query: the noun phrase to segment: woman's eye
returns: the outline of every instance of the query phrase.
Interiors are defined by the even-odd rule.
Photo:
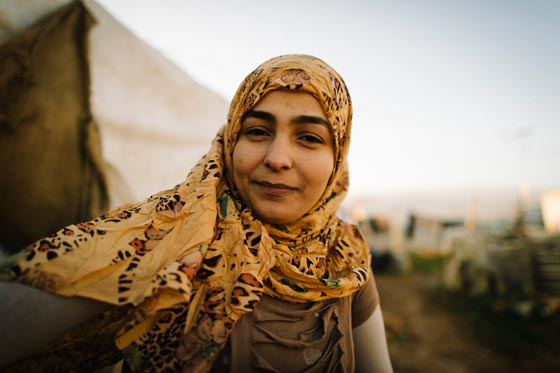
[[[309,134],[305,134],[305,135],[300,136],[300,139],[306,142],[310,143],[323,144],[324,142],[322,138],[316,135]]]
[[[248,136],[260,137],[265,136],[269,136],[269,132],[266,130],[262,128],[258,127],[251,127],[246,129],[245,128],[244,134]]]

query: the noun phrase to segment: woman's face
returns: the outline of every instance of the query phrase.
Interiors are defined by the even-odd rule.
[[[310,93],[279,90],[268,93],[242,118],[241,129],[233,154],[233,180],[242,199],[262,221],[272,224],[285,224],[293,222],[310,210],[323,194],[334,166],[334,142],[328,122],[319,102]]]

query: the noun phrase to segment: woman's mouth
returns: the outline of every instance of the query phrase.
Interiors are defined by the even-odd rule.
[[[279,196],[287,194],[297,189],[292,186],[280,183],[273,183],[265,181],[260,181],[256,183],[264,193],[270,195]]]

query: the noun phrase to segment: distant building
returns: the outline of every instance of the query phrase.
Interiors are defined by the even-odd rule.
[[[463,220],[454,220],[438,219],[426,216],[421,216],[413,213],[409,215],[407,226],[405,229],[405,240],[407,249],[411,251],[438,253],[446,252],[450,246],[450,242],[455,236],[463,234],[466,229],[465,224]]]
[[[560,233],[560,191],[549,191],[542,194],[541,199],[541,207],[544,226],[547,233]]]

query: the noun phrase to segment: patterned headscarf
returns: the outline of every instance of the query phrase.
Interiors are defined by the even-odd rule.
[[[116,344],[123,352],[130,367],[135,370],[163,369],[167,367],[192,371],[208,371],[227,340],[236,321],[245,314],[252,311],[264,294],[291,302],[321,301],[350,295],[368,280],[369,251],[357,228],[339,219],[336,213],[346,193],[348,182],[346,163],[351,125],[352,107],[347,88],[338,73],[320,59],[305,55],[287,55],[274,58],[262,64],[242,82],[230,106],[227,125],[220,130],[209,151],[191,171],[183,183],[152,196],[140,203],[125,205],[89,222],[69,226],[31,245],[23,252],[11,258],[8,273],[12,279],[63,295],[86,297],[117,305],[133,305],[136,310],[116,336]],[[335,139],[335,164],[323,197],[302,218],[288,225],[270,225],[257,219],[239,197],[231,178],[232,156],[244,114],[269,92],[280,89],[309,92],[321,104]]]

